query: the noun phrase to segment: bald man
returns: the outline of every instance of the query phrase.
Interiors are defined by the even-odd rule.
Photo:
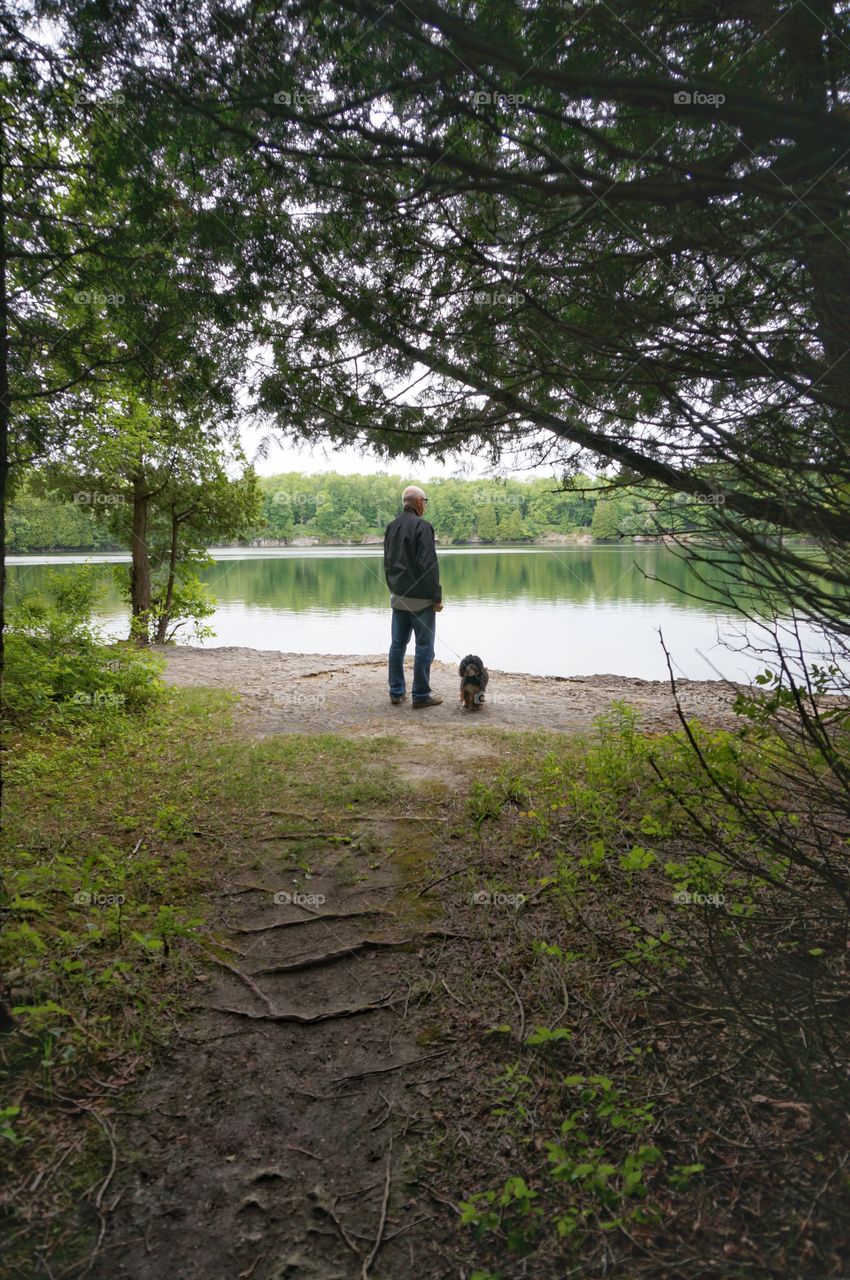
[[[384,542],[384,568],[386,581],[391,593],[392,626],[388,665],[390,699],[393,705],[400,705],[406,698],[404,656],[412,633],[416,636],[412,692],[412,709],[420,709],[441,704],[442,699],[433,695],[430,686],[430,672],[435,647],[435,616],[443,607],[433,526],[423,518],[428,500],[423,490],[411,484],[402,493],[402,513],[386,527]]]

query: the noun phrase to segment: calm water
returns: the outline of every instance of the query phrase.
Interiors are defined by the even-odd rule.
[[[437,621],[437,659],[452,662],[473,650],[494,668],[540,674],[581,675],[608,673],[654,679],[668,677],[658,629],[672,653],[677,674],[685,677],[749,679],[767,663],[741,651],[742,622],[719,604],[691,600],[676,588],[707,594],[675,551],[659,546],[598,545],[549,549],[446,549],[439,552],[446,608]],[[379,548],[220,550],[206,578],[219,606],[211,623],[217,633],[208,646],[237,645],[296,652],[376,654],[388,645],[389,611]],[[100,619],[110,634],[125,635],[128,615],[108,564],[127,560],[120,556],[10,557],[10,593],[41,585],[52,566],[86,562],[103,564],[104,598]]]

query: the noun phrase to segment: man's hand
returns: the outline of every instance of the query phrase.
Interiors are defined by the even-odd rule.
[[[443,609],[443,602],[435,602],[433,606],[435,612],[441,612]]]

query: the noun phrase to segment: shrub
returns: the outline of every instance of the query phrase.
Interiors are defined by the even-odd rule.
[[[2,694],[3,715],[21,724],[64,719],[71,721],[96,713],[107,716],[140,709],[159,695],[161,661],[129,644],[107,644],[90,618],[98,600],[90,570],[81,569],[49,575],[46,590],[29,592],[17,603],[10,616],[5,641],[5,665]]]

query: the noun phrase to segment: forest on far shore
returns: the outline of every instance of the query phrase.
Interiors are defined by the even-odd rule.
[[[658,497],[645,490],[611,491],[605,481],[577,476],[568,489],[560,489],[555,478],[516,479],[447,479],[419,480],[429,495],[428,515],[442,544],[473,542],[505,544],[531,542],[556,535],[609,539],[653,533]],[[257,523],[245,529],[239,543],[275,542],[288,543],[301,538],[317,539],[321,543],[358,543],[379,537],[399,509],[403,486],[417,481],[397,475],[307,474],[292,472],[257,479],[262,496],[262,513]],[[64,550],[124,550],[115,519],[116,507],[128,500],[124,493],[98,493],[83,488],[69,500],[34,481],[24,485],[9,504],[6,546],[11,553]],[[684,532],[695,522],[685,504],[678,503],[672,514],[676,525]],[[670,513],[665,514],[665,528],[670,526]]]

